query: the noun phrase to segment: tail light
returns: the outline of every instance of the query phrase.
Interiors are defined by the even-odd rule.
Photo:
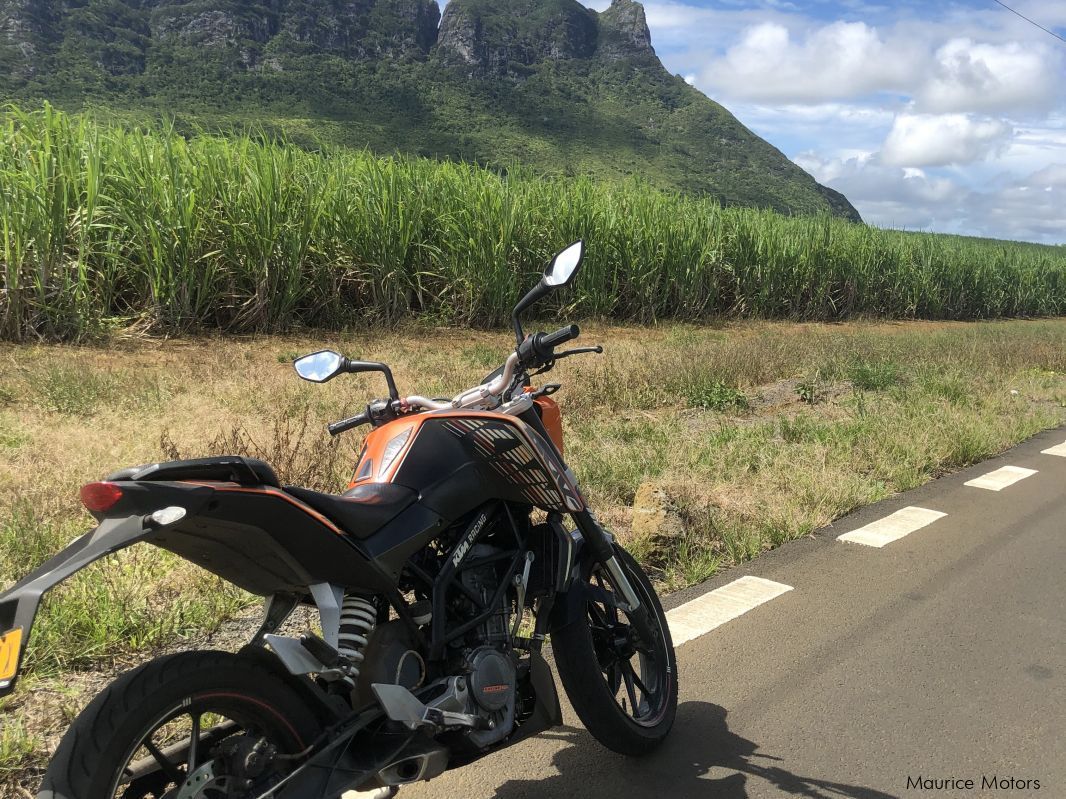
[[[95,482],[84,485],[80,490],[80,498],[84,506],[92,513],[103,513],[109,510],[119,502],[123,495],[121,487],[113,483],[107,482]]]

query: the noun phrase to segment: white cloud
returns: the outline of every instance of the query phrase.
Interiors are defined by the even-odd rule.
[[[818,182],[827,184],[844,176],[852,174],[864,167],[876,153],[863,151],[859,152],[841,153],[834,157],[827,158],[812,150],[808,150],[791,159],[798,165],[814,177]]]
[[[760,104],[730,103],[730,109],[746,118],[757,121],[759,125],[767,129],[824,131],[828,125],[836,129],[847,128],[853,132],[866,131],[878,131],[878,140],[882,138],[884,129],[894,121],[896,112],[890,109],[835,102],[815,104]]]
[[[1066,169],[1066,162],[1053,164],[1013,182],[998,191],[988,192],[971,192],[966,204],[965,217],[971,227],[980,230],[995,231],[997,235],[1009,238],[1044,241],[1051,243],[1066,243]]]
[[[967,38],[956,38],[950,40],[937,50],[929,79],[916,90],[916,98],[919,109],[937,112],[966,111],[992,113],[1010,111],[1031,112],[1051,108],[1062,94],[1062,58],[1045,46],[1032,43],[1009,42],[1001,45],[974,42]]]
[[[1032,174],[1027,181],[1030,186],[1047,191],[1058,189],[1066,189],[1066,163],[1051,164]]]
[[[921,169],[885,165],[877,156],[853,158],[824,157],[812,152],[805,152],[793,160],[821,181],[844,193],[858,209],[867,223],[885,227],[927,230],[990,237],[1061,243],[1066,241],[1066,161],[1050,165],[1020,178],[1006,178],[976,189],[968,188],[963,176],[931,174]]]
[[[894,90],[901,91],[913,84],[921,67],[921,53],[905,42],[887,43],[877,30],[861,22],[838,21],[816,29],[797,41],[785,25],[774,22],[763,23],[747,28],[738,43],[728,49],[723,57],[712,62],[703,72],[703,84],[730,96],[754,100],[801,103],[822,103],[840,98],[848,98],[879,91]]]
[[[1032,36],[1033,27],[1010,39],[1014,24],[998,15],[991,18],[1010,25],[990,29],[987,16],[972,15],[973,19],[916,20],[905,16],[883,26],[841,20],[825,24],[797,16],[770,12],[767,20],[736,30],[721,54],[703,52],[700,64],[691,63],[696,51],[686,51],[686,72],[699,71],[699,85],[725,100],[815,104],[885,95],[915,102],[917,110],[930,113],[1041,114],[1061,103],[1066,95],[1066,56],[1060,48]],[[661,13],[663,27],[672,34],[687,27],[690,42],[710,23],[697,8],[669,2]],[[726,19],[735,25],[741,19],[735,15]],[[661,30],[653,25],[653,36]]]
[[[948,114],[936,115],[903,113],[896,117],[881,151],[881,158],[884,163],[895,166],[922,167],[966,164],[986,159],[1005,150],[1013,134],[1011,125],[1001,120],[976,118],[965,114]]]

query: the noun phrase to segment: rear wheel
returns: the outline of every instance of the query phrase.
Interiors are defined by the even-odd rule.
[[[607,747],[622,754],[636,756],[648,753],[664,740],[672,727],[676,711],[678,692],[676,661],[668,627],[659,599],[644,571],[628,553],[616,546],[616,557],[647,612],[648,621],[657,640],[649,642],[641,639],[634,629],[629,613],[616,606],[620,596],[607,569],[597,563],[586,578],[589,589],[584,618],[552,632],[552,639],[557,667],[566,692],[579,717],[591,734]]]
[[[232,654],[217,652],[189,652],[157,659],[118,678],[78,716],[62,740],[45,775],[38,799],[182,799],[216,799],[257,795],[282,779],[294,763],[292,756],[311,746],[321,728],[302,700],[287,684],[256,663]]]

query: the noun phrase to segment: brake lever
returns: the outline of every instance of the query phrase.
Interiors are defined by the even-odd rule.
[[[533,377],[551,371],[558,360],[574,355],[590,353],[602,354],[604,350],[601,345],[590,347],[577,348],[557,353],[553,353],[551,360],[545,362],[540,369],[530,374],[529,377]]]
[[[585,347],[572,349],[557,353],[554,354],[553,359],[557,360],[574,355],[590,353],[601,354],[605,351],[601,345],[597,345],[592,347]]]

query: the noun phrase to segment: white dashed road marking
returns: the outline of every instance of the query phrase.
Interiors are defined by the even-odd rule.
[[[1042,454],[1066,457],[1066,441],[1064,443],[1042,451]]]
[[[791,586],[752,576],[745,576],[669,611],[666,615],[675,647],[697,638],[731,620],[736,618],[762,604],[792,590]]]
[[[1005,466],[981,477],[968,481],[963,485],[995,491],[999,491],[1021,480],[1036,474],[1037,470],[1028,469],[1023,467]]]
[[[932,523],[947,515],[942,512],[915,507],[907,507],[863,527],[839,536],[837,540],[880,548]]]

